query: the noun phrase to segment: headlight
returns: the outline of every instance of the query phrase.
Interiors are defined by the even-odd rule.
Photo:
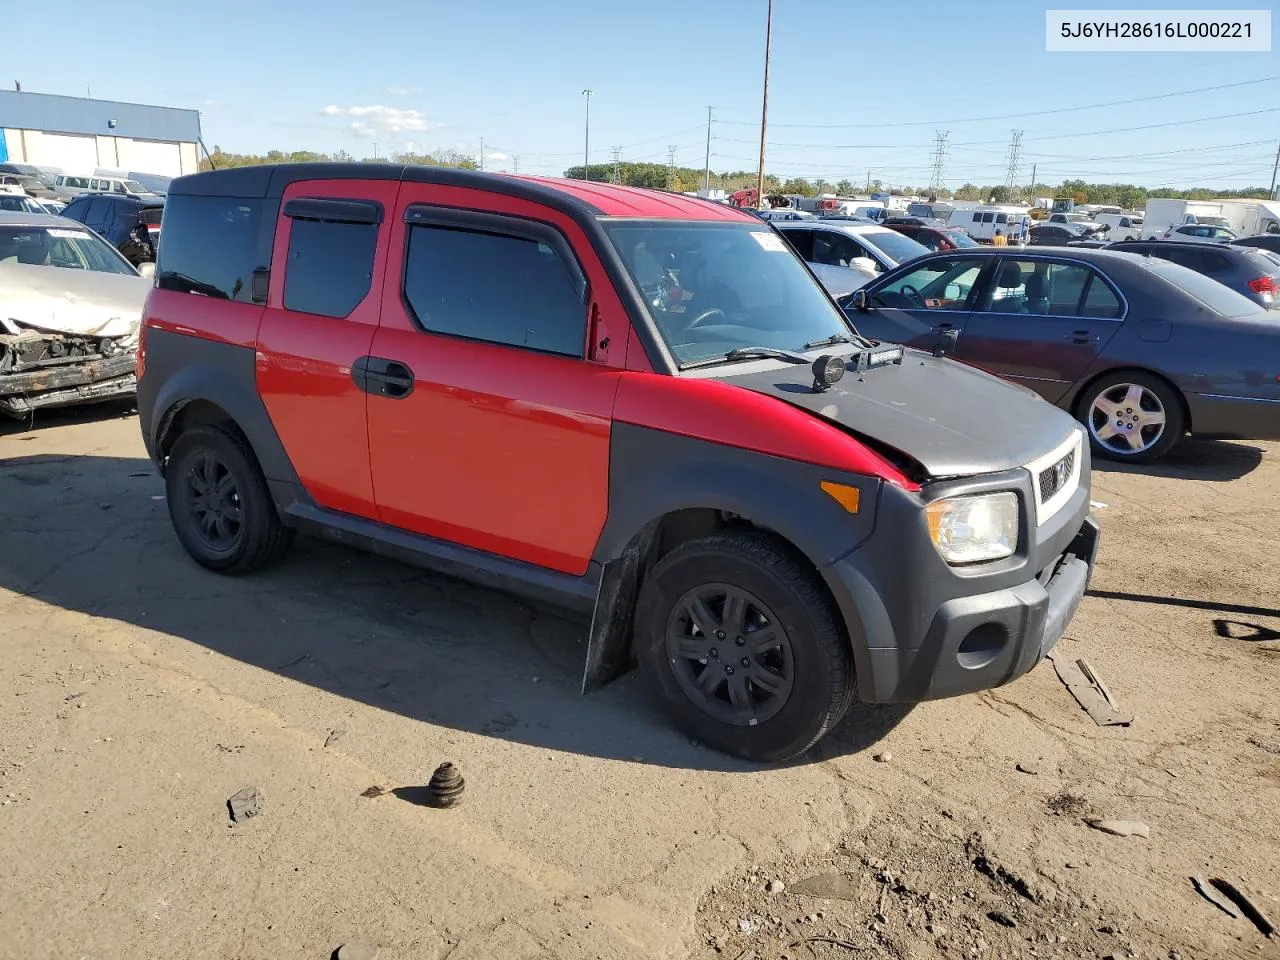
[[[927,506],[927,518],[930,535],[939,554],[950,564],[962,564],[1000,559],[1012,555],[1017,548],[1019,529],[1017,496],[1012,491],[992,494],[965,496],[935,501]]]

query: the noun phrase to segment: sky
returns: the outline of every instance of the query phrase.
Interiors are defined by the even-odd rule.
[[[305,6],[224,0],[212,6],[179,1],[147,10],[145,27],[121,47],[88,30],[62,31],[56,57],[37,45],[5,44],[3,84],[20,81],[24,90],[199,109],[206,146],[245,153],[285,150],[347,151],[358,157],[446,149],[477,155],[483,138],[486,169],[555,174],[582,162],[589,88],[591,162],[609,162],[617,145],[624,160],[666,162],[670,146],[681,166],[702,167],[711,109],[711,166],[714,171],[755,170],[759,142],[766,0],[660,0],[614,5],[583,0],[443,2],[439,0],[312,0]],[[1280,140],[1280,48],[1264,53],[1050,53],[1045,51],[1045,5],[1018,0],[984,0],[982,4],[917,0],[774,0],[766,171],[784,178],[798,176],[923,186],[931,179],[937,131],[945,131],[944,178],[948,187],[1005,182],[1013,129],[1023,131],[1017,181],[1056,184],[1067,178],[1183,187],[1268,185]],[[68,23],[89,23],[102,9],[79,0],[63,0],[58,17]],[[1104,3],[1052,0],[1052,9],[1095,9]],[[1117,8],[1167,8],[1173,4],[1126,0]],[[1225,5],[1274,9],[1275,0]]]

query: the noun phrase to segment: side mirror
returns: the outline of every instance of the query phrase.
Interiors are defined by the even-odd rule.
[[[155,262],[142,262],[137,268],[140,275],[146,278],[153,278],[155,274]]]
[[[863,289],[859,289],[854,291],[850,298],[849,303],[852,308],[859,312],[868,312],[871,308],[867,292]]]

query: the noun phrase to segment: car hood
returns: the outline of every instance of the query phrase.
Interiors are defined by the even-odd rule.
[[[18,324],[45,332],[82,336],[121,337],[137,338],[143,306],[152,281],[142,277],[19,263],[0,263],[0,326],[12,333],[18,332]]]
[[[777,398],[897,450],[917,461],[932,478],[968,476],[1022,467],[1053,449],[1078,428],[1069,416],[1028,389],[956,361],[908,349],[901,364],[874,368],[861,375],[853,369],[825,392],[812,391],[813,374],[807,366],[770,363],[769,368],[717,375],[726,382]]]

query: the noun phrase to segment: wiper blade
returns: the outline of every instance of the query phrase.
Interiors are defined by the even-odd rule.
[[[796,364],[810,364],[810,360],[799,354],[791,351],[765,346],[747,346],[733,349],[722,355],[708,358],[681,365],[682,370],[708,366],[728,361],[765,358],[770,359],[777,359]]]
[[[819,347],[834,345],[840,343],[857,343],[858,341],[853,337],[842,332],[804,344],[804,349],[811,349]]]

